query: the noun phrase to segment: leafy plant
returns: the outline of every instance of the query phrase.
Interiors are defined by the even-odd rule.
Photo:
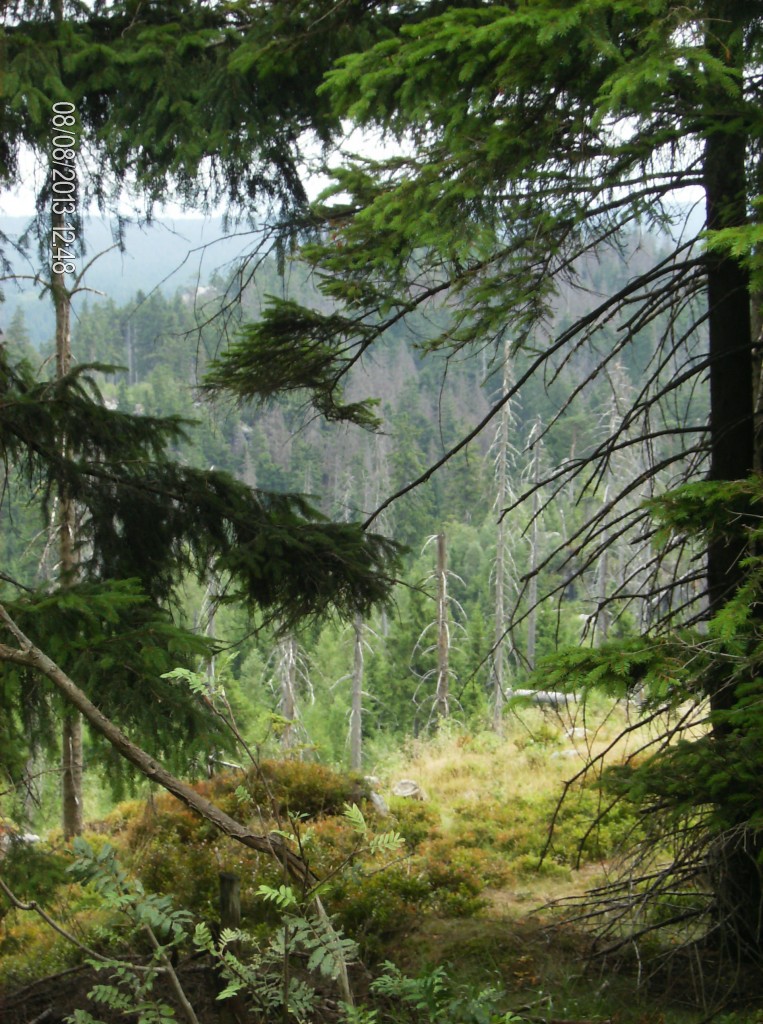
[[[414,1021],[436,1024],[512,1024],[523,1019],[513,1014],[499,1009],[505,993],[492,986],[477,990],[462,986],[454,986],[445,967],[441,965],[414,978],[408,977],[394,964],[388,961],[384,965],[384,974],[372,982],[371,989],[377,994],[400,1003],[408,1010]]]
[[[198,1023],[167,954],[187,940],[191,914],[187,911],[174,909],[169,897],[146,893],[140,881],[130,878],[118,862],[114,849],[107,843],[97,854],[82,838],[75,838],[74,847],[77,858],[69,870],[81,882],[92,885],[98,893],[104,908],[116,911],[125,916],[134,928],[146,932],[153,950],[147,966],[110,958],[88,959],[88,963],[98,971],[109,971],[110,983],[94,985],[88,995],[91,1000],[109,1009],[127,1013],[137,1013],[142,1024],[174,1024],[175,1012],[171,1006],[154,995],[156,981],[163,974],[168,977],[190,1024]],[[75,1010],[69,1021],[73,1024],[102,1024],[87,1011]]]

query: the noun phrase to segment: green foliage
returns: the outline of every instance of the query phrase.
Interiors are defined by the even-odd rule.
[[[269,1013],[289,1011],[303,1019],[315,1008],[315,993],[312,987],[299,978],[290,976],[286,994],[278,966],[283,957],[298,948],[290,939],[279,948],[276,942],[263,946],[254,945],[245,960],[232,951],[232,944],[249,941],[251,937],[238,930],[224,929],[217,942],[213,938],[207,925],[202,922],[195,927],[194,942],[196,948],[207,953],[217,961],[227,986],[219,993],[218,999],[229,999],[245,989],[261,1012]],[[284,1007],[284,995],[288,1005]]]
[[[337,772],[323,765],[304,761],[285,761],[265,760],[255,769],[251,769],[247,774],[246,786],[256,804],[264,809],[271,809],[271,799],[281,814],[303,814],[310,819],[327,814],[341,814],[348,804],[355,802],[365,794],[365,784],[355,777]]]
[[[410,852],[414,852],[424,840],[437,832],[437,824],[440,818],[427,803],[408,800],[404,798],[393,798],[390,802],[390,809],[394,813],[397,830],[404,840]]]
[[[378,427],[382,423],[371,411],[376,402],[342,403],[338,382],[348,371],[353,361],[345,357],[343,368],[337,373],[334,353],[342,350],[344,322],[339,317],[301,309],[293,302],[272,298],[272,305],[266,309],[261,323],[248,326],[237,341],[228,347],[223,355],[212,363],[205,379],[205,388],[213,393],[234,394],[240,402],[254,397],[261,403],[292,391],[305,391],[327,420],[340,420],[366,427]]]
[[[223,929],[216,941],[205,923],[196,923],[192,937],[195,948],[215,958],[227,983],[219,998],[226,1000],[245,988],[263,1011],[272,1011],[283,1004],[284,996],[280,965],[294,955],[305,956],[309,972],[334,980],[357,950],[354,943],[337,932],[325,916],[311,905],[306,907],[290,887],[282,884],[278,889],[263,885],[257,890],[260,898],[278,905],[280,925],[265,943],[253,943],[251,937],[241,930]],[[104,909],[116,911],[128,918],[134,928],[148,931],[152,938],[153,956],[147,967],[113,959],[88,961],[98,970],[109,970],[110,983],[92,987],[88,998],[110,1009],[138,1013],[141,1020],[162,1024],[175,1016],[171,1008],[154,996],[153,989],[161,964],[166,970],[168,954],[177,947],[189,943],[193,918],[188,910],[176,910],[169,896],[147,893],[140,881],[130,878],[107,843],[97,854],[82,839],[75,839],[74,848],[78,858],[69,870],[80,880],[94,888]],[[313,988],[303,980],[293,977],[286,995],[289,1010],[303,1016],[314,1004]],[[92,1024],[87,1015],[73,1018],[74,1024]],[[240,953],[241,943],[250,947],[245,960]]]
[[[30,594],[7,604],[23,629],[91,694],[97,688],[106,712],[124,726],[135,726],[155,755],[169,755],[176,765],[185,764],[220,734],[199,711],[201,705],[178,699],[156,679],[178,662],[210,654],[210,645],[192,632],[178,629],[165,608],[189,572],[203,578],[213,570],[230,581],[227,600],[243,596],[278,616],[283,625],[348,601],[345,611],[368,608],[389,593],[391,582],[377,573],[379,556],[391,572],[397,560],[397,545],[346,523],[332,524],[299,496],[256,493],[224,472],[195,470],[170,460],[170,447],[184,435],[181,419],[130,415],[105,407],[90,374],[113,369],[102,365],[80,367],[56,381],[37,382],[26,364],[12,365],[5,349],[1,355],[0,455],[31,488],[39,486],[46,515],[61,492],[81,510],[77,538],[81,584],[56,594]],[[28,673],[5,663],[1,691],[8,766],[14,778],[20,775],[31,733],[38,734],[41,745],[52,750],[53,705],[44,687],[28,685]],[[94,741],[101,757],[112,757],[113,777],[122,782],[122,765]],[[160,727],[174,717],[174,730],[185,719],[181,739]]]
[[[168,947],[179,944],[185,937],[192,915],[187,909],[176,910],[167,896],[147,893],[139,880],[130,878],[118,861],[116,850],[107,843],[96,853],[84,839],[77,837],[72,844],[76,859],[68,870],[79,881],[93,886],[104,908],[117,910],[128,915],[136,926],[147,926],[166,939]]]
[[[186,942],[192,915],[186,910],[176,910],[167,896],[147,894],[139,881],[130,878],[118,862],[115,850],[106,843],[96,854],[84,840],[77,838],[74,842],[74,852],[78,857],[68,870],[80,881],[93,887],[105,909],[116,911],[127,919],[135,929],[146,929],[152,937],[152,955],[147,966],[138,968],[130,962],[114,959],[92,959],[87,962],[98,971],[109,971],[109,983],[94,985],[88,994],[91,1000],[111,1010],[139,1013],[140,1019],[153,1024],[172,1024],[175,1019],[174,1010],[154,995],[154,986],[170,952]],[[94,1024],[94,1018],[86,1011],[76,1011],[69,1019],[74,1024]]]
[[[341,880],[333,888],[332,897],[338,909],[338,918],[344,928],[358,943],[364,960],[380,958],[391,945],[414,929],[423,910],[431,897],[431,889],[425,875],[418,871],[409,871],[404,867],[394,866],[381,873],[367,877],[362,874]]]
[[[174,182],[188,200],[202,187],[233,202],[262,195],[293,214],[287,227],[313,233],[301,259],[320,281],[318,302],[271,299],[260,323],[248,328],[211,371],[215,389],[229,381],[237,398],[270,401],[278,389],[306,393],[325,418],[376,425],[369,400],[344,401],[350,367],[400,327],[421,328],[420,352],[446,355],[509,338],[527,354],[518,383],[543,366],[553,378],[568,361],[600,351],[572,391],[571,402],[613,369],[623,346],[668,313],[669,330],[643,362],[649,369],[625,419],[612,426],[606,441],[586,436],[617,492],[592,518],[560,530],[558,592],[570,567],[583,576],[614,524],[620,537],[641,518],[632,494],[657,468],[694,470],[673,438],[648,470],[615,481],[613,456],[633,443],[625,427],[643,416],[647,447],[678,424],[688,437],[704,428],[705,414],[684,402],[681,386],[709,366],[713,385],[711,476],[740,473],[717,462],[734,394],[717,397],[720,340],[713,303],[720,290],[748,306],[748,282],[742,273],[729,288],[717,268],[755,269],[759,233],[741,221],[757,196],[741,194],[744,181],[718,196],[710,153],[739,151],[754,167],[761,141],[759,79],[745,73],[760,64],[760,20],[752,6],[552,0],[519,6],[394,5],[371,17],[363,5],[271,4],[257,18],[241,19],[237,5],[208,8],[175,0],[162,8],[116,4],[90,15],[83,7],[52,32],[43,18],[12,23],[7,32],[9,81],[0,164],[13,178],[20,143],[38,145],[52,95],[81,100],[83,139],[103,157],[89,190],[104,196],[102,179],[132,172],[154,201]],[[82,551],[94,578],[139,579],[153,599],[168,599],[182,575],[214,568],[240,594],[283,622],[322,611],[333,600],[345,611],[365,610],[388,595],[398,548],[354,524],[331,524],[302,497],[252,492],[221,472],[203,474],[168,463],[167,447],[181,441],[182,423],[108,416],[89,399],[82,371],[43,391],[24,370],[10,369],[0,445],[51,496],[63,484],[85,511]],[[706,815],[711,835],[739,825],[757,831],[759,816],[760,576],[750,494],[716,480],[668,497],[666,530],[691,533],[688,555],[709,545],[711,560],[732,542],[749,556],[735,566],[746,575],[722,609],[717,601],[708,633],[667,634],[654,641],[625,637],[592,650],[575,647],[545,671],[543,682],[622,697],[643,686],[654,709],[709,695],[711,735],[687,741],[613,778],[623,794],[667,804],[675,815]],[[696,257],[687,243],[666,241],[666,254],[630,274],[623,287],[559,320],[551,309],[561,278],[621,244],[623,227],[668,223],[665,196],[704,183],[712,222],[708,254]],[[300,133],[309,125],[327,140],[346,116],[412,143],[401,156],[349,162],[307,218],[294,158]],[[383,704],[376,721],[402,728],[421,724],[405,701],[428,666],[412,663],[410,634],[428,618],[418,594],[403,605],[404,623],[389,640],[386,665],[370,674]],[[413,407],[406,414],[421,435],[395,469],[400,484],[428,476],[436,441]],[[297,779],[280,807],[294,817],[324,810],[314,779]],[[461,462],[442,499],[465,514],[477,474]],[[557,460],[559,495],[581,475],[573,439]],[[710,279],[710,359],[698,357],[704,313],[690,307]],[[19,764],[29,718],[22,709],[4,730]],[[435,508],[421,503],[400,531],[413,540]],[[440,448],[463,431],[457,411],[446,410]],[[677,404],[652,436],[652,415],[667,392]],[[300,60],[315,47],[315,33],[328,44],[306,74]],[[253,804],[266,806],[269,786],[249,785]],[[10,680],[8,704],[20,701],[25,678]],[[750,339],[732,331],[731,347],[745,354]],[[480,667],[474,648],[458,666],[463,672]],[[581,821],[559,818],[577,844]],[[318,76],[341,54],[321,91],[315,95]],[[362,820],[351,811],[355,835],[366,835]],[[201,187],[193,176],[202,165],[210,172]],[[71,456],[61,453],[60,437],[71,437]],[[477,647],[488,631],[476,626],[471,639]],[[752,391],[743,371],[737,397]],[[604,836],[597,852],[610,851],[614,836]],[[738,416],[749,436],[753,416]]]
[[[440,965],[414,978],[405,976],[394,963],[387,961],[384,965],[384,974],[372,981],[371,991],[402,1007],[405,1019],[435,1023],[446,1022],[453,1024],[511,1024],[522,1021],[521,1017],[500,1009],[505,993],[494,987],[483,988],[477,991],[466,986],[457,986],[450,980],[445,966]]]
[[[18,841],[11,837],[8,848],[2,855],[2,878],[17,898],[26,901],[34,900],[41,907],[48,907],[56,892],[65,880],[68,862],[60,853],[41,844],[32,844]],[[10,905],[4,903],[0,908],[0,920],[10,909]]]
[[[297,904],[298,900],[290,886],[282,885],[277,889],[268,886],[262,885],[257,889],[257,894],[267,901],[274,902],[278,907],[282,911]]]
[[[374,41],[400,19],[393,5],[381,4],[370,18],[365,10],[336,11],[331,4],[313,0],[294,9],[277,5],[260,10],[257,17],[242,17],[235,3],[210,8],[181,0],[171,0],[155,10],[122,1],[94,10],[80,4],[64,8],[58,25],[47,5],[20,4],[1,27],[6,80],[0,113],[0,174],[12,184],[20,179],[19,152],[23,146],[46,152],[52,102],[64,100],[76,104],[80,145],[94,156],[89,166],[81,166],[83,194],[104,207],[129,177],[136,182],[149,212],[154,203],[179,194],[186,203],[208,208],[224,200],[228,209],[249,211],[251,202],[276,207],[280,213],[301,211],[305,202],[298,141],[302,131],[312,130],[325,142],[341,125],[314,91],[335,56]],[[39,202],[42,209],[51,187],[48,181]]]
[[[121,728],[136,730],[153,756],[161,756],[177,769],[204,755],[211,742],[223,748],[231,742],[201,703],[161,679],[161,673],[180,660],[190,661],[209,656],[213,648],[205,638],[176,626],[171,616],[148,599],[135,580],[102,583],[82,583],[54,593],[37,593],[5,604],[22,630],[44,649]],[[5,662],[0,668],[0,701],[7,730],[16,732],[16,745],[3,749],[6,767],[15,776],[21,772],[29,722],[33,722],[37,750],[57,750],[57,722],[62,710],[60,700],[38,681],[31,681],[27,670]],[[128,777],[127,766],[101,738],[94,736],[89,747],[93,765],[106,766],[117,793]]]
[[[662,638],[632,637],[603,644],[596,648],[564,648],[540,661],[537,672],[530,678],[537,688],[546,687],[560,692],[575,693],[585,696],[590,693],[602,693],[617,700],[629,697],[643,686],[647,697],[659,702],[671,700],[676,704],[697,692],[696,677],[685,665],[684,648],[679,638]]]
[[[399,833],[394,831],[372,835],[361,810],[356,804],[345,804],[344,817],[350,824],[353,830],[363,841],[368,843],[368,851],[373,856],[380,853],[391,854],[397,852],[403,845],[405,841]]]

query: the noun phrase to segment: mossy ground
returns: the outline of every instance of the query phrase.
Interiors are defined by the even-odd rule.
[[[569,736],[573,723],[527,711],[503,736],[445,728],[434,740],[418,742],[372,766],[392,809],[390,818],[375,818],[362,781],[309,763],[269,761],[258,772],[223,774],[197,787],[231,814],[261,830],[292,822],[317,873],[332,878],[324,899],[346,932],[358,940],[368,971],[355,972],[361,994],[387,959],[413,977],[444,964],[454,989],[476,992],[488,985],[501,991],[501,1009],[524,1014],[534,1021],[611,1021],[620,1024],[690,1024],[702,1020],[704,1011],[687,1007],[690,985],[659,991],[640,985],[637,969],[619,971],[587,961],[591,936],[581,927],[564,926],[548,903],[592,888],[639,829],[637,818],[625,808],[590,831],[602,803],[595,773],[574,787],[549,846],[547,829],[562,786],[592,754],[609,746],[619,724],[612,716],[585,735]],[[109,841],[149,891],[167,892],[202,920],[216,917],[218,873],[233,872],[241,877],[243,924],[261,934],[274,923],[273,912],[256,896],[259,885],[279,882],[278,867],[224,837],[164,793],[147,802],[134,800],[117,806],[92,827],[87,838],[97,847]],[[0,922],[0,993],[22,986],[37,976],[68,968],[82,955],[29,913],[9,911]],[[96,905],[92,893],[60,878],[60,864],[68,854],[53,836],[59,859],[44,896],[49,911],[87,944],[115,949],[129,944],[129,933]],[[404,849],[386,861],[355,852],[357,837],[341,812],[347,802],[359,803],[376,830],[397,829],[405,841]],[[403,777],[415,779],[428,794],[425,803],[388,797],[393,781]],[[378,1006],[379,1020],[410,1022],[426,1019],[388,1002]],[[607,760],[623,759],[623,746],[614,746]],[[738,1024],[756,1020],[753,1013],[728,1019]]]

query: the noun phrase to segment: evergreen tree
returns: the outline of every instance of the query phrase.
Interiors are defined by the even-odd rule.
[[[342,393],[351,369],[388,331],[424,310],[432,318],[422,349],[455,352],[512,338],[514,349],[532,353],[526,369],[471,434],[402,488],[401,494],[423,483],[540,371],[551,380],[582,351],[590,361],[588,376],[553,414],[572,410],[597,377],[604,377],[631,343],[664,316],[668,322],[631,401],[606,439],[551,471],[548,502],[573,482],[581,491],[595,487],[615,451],[635,445],[650,447],[653,457],[644,472],[668,487],[706,471],[737,517],[705,535],[707,610],[717,617],[746,583],[749,548],[749,499],[720,485],[745,479],[755,466],[750,271],[759,267],[760,227],[747,219],[760,204],[761,108],[760,51],[763,29],[759,4],[725,1],[633,3],[629,0],[540,0],[523,5],[420,6],[421,18],[394,37],[341,60],[321,91],[338,114],[407,142],[404,152],[386,160],[356,159],[335,170],[335,183],[314,210],[326,233],[301,251],[331,309],[272,300],[260,324],[220,360],[210,379],[247,396],[304,388],[324,416],[373,426],[373,409],[364,401],[346,402]],[[706,865],[714,882],[718,930],[732,955],[759,954],[763,945],[763,887],[760,835],[744,808],[717,828],[716,859]],[[561,326],[550,315],[559,286],[592,261],[621,251],[625,231],[647,225],[670,229],[674,203],[704,189],[706,239],[688,225],[645,263],[630,263],[623,287],[605,296],[583,296]],[[612,540],[642,526],[647,514],[629,499],[643,487],[644,474],[617,480],[606,501],[534,570],[564,556],[559,568],[583,573],[599,565],[602,536]],[[702,682],[712,715],[711,750],[731,750],[732,736],[751,737],[748,716],[730,725],[741,698],[723,658]],[[700,402],[684,406],[682,388],[709,377],[709,423]],[[654,561],[653,594],[669,586],[657,573],[685,542],[678,537],[673,548]],[[665,435],[678,433],[685,443],[661,445]],[[745,768],[738,762],[737,786],[743,791]],[[693,570],[677,560],[676,578]],[[698,601],[683,618],[702,615]],[[449,316],[431,316],[439,301]]]
[[[377,571],[394,551],[391,542],[365,535],[353,524],[330,524],[297,497],[256,493],[224,473],[180,467],[165,456],[165,448],[184,429],[178,420],[131,416],[108,410],[92,399],[83,370],[75,370],[55,381],[36,382],[28,368],[12,366],[5,358],[2,367],[3,394],[0,403],[0,443],[7,468],[41,491],[44,508],[51,508],[62,482],[79,510],[77,545],[80,581],[56,592],[33,592],[34,580],[16,582],[6,574],[9,610],[117,721],[137,730],[156,756],[171,753],[170,762],[187,761],[211,737],[210,726],[182,693],[157,678],[180,661],[209,653],[209,644],[176,627],[165,607],[189,571],[204,579],[211,570],[229,581],[229,591],[288,623],[335,605],[351,615],[356,607],[368,609],[391,585]],[[5,665],[2,701],[10,741],[2,748],[6,767],[13,778],[21,778],[32,721],[40,746],[52,748],[50,698],[44,688],[29,686],[25,670]],[[183,743],[173,734],[185,718]]]
[[[200,5],[179,0],[158,7],[129,1],[88,5],[60,0],[20,2],[4,6],[0,40],[4,69],[0,127],[0,179],[11,187],[20,180],[20,151],[30,148],[48,169],[38,199],[40,214],[33,229],[41,256],[49,250],[49,228],[63,226],[54,198],[55,152],[49,153],[54,103],[72,104],[76,143],[65,158],[76,170],[76,200],[67,204],[76,230],[79,212],[94,198],[103,209],[118,195],[127,178],[140,189],[147,212],[174,187],[187,202],[206,203],[225,196],[234,208],[262,200],[283,211],[301,211],[306,200],[298,170],[300,134],[311,127],[325,140],[336,122],[301,66],[274,54],[273,38],[297,13],[277,5],[261,7],[253,18],[237,4]],[[335,529],[299,497],[256,494],[223,473],[192,471],[170,461],[169,450],[184,434],[179,419],[132,416],[104,408],[81,369],[72,370],[68,334],[71,287],[55,264],[49,286],[57,311],[57,379],[41,384],[3,358],[2,450],[6,463],[41,485],[44,508],[59,501],[65,550],[62,559],[65,587],[77,590],[73,567],[84,584],[114,586],[112,607],[90,618],[75,600],[82,622],[74,635],[107,634],[118,620],[126,634],[135,627],[119,618],[119,588],[132,578],[140,582],[143,598],[132,594],[126,606],[147,605],[159,619],[183,573],[217,571],[268,613],[284,612],[284,624],[325,607],[324,598],[349,586],[347,612],[369,607],[360,591],[389,587],[377,573],[394,548],[345,523]],[[154,338],[137,337],[129,320],[122,340],[133,382],[150,370]],[[335,48],[344,45],[341,27],[354,36],[355,19],[315,7],[321,34]],[[14,615],[42,609],[35,638],[54,645],[54,635],[44,631],[57,619],[43,601],[22,597]],[[177,334],[177,309],[168,309],[161,331]],[[9,714],[18,716],[18,686],[10,686]],[[74,600],[67,591],[57,595],[65,608]],[[81,518],[75,534],[75,509]]]

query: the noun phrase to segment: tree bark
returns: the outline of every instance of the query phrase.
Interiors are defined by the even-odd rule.
[[[752,474],[755,462],[754,375],[749,275],[740,261],[724,254],[710,252],[707,257],[710,376],[710,480],[741,480]],[[742,959],[759,953],[763,944],[763,882],[760,865],[763,843],[743,815],[720,836],[711,856],[709,866],[714,888],[717,935],[728,953]],[[709,97],[706,110],[708,121],[704,158],[707,227],[711,230],[738,227],[747,222],[746,158],[747,136],[729,111],[728,97],[719,87],[717,96]],[[745,571],[741,563],[746,553],[745,519],[748,509],[739,507],[738,528],[727,536],[712,539],[707,552],[709,614],[718,613],[744,581]],[[731,0],[709,3],[707,45],[718,59],[743,71],[742,35],[744,12]],[[707,680],[706,689],[715,718],[713,725],[714,743],[721,747],[732,741],[732,728],[724,714],[736,704],[735,687],[721,664]]]
[[[532,475],[534,487],[532,498],[531,555],[530,568],[530,577],[528,591],[529,608],[528,615],[526,658],[528,665],[531,670],[535,669],[538,607],[538,580],[537,575],[539,560],[539,528],[538,523],[540,507],[538,484],[540,480],[540,451],[541,443],[540,439],[541,425],[540,421],[536,421],[533,431],[537,436],[534,442],[533,469]]]
[[[82,833],[84,823],[82,778],[83,768],[82,717],[68,709],[62,724],[62,827],[64,836],[67,840]],[[72,363],[71,340],[71,292],[68,287],[66,271],[56,272],[51,268],[51,288],[55,312],[55,346],[57,379],[61,379],[70,372]],[[74,582],[77,568],[75,541],[76,517],[74,504],[64,485],[59,490],[59,546],[60,558],[59,579],[62,586],[69,586]],[[51,209],[51,224],[53,231],[59,230],[59,238],[65,237],[66,215]],[[64,0],[53,0],[53,18],[59,34],[64,21]],[[66,449],[69,440],[63,437],[62,446]]]
[[[67,840],[82,833],[84,821],[83,810],[83,752],[82,721],[77,713],[66,711],[62,725],[62,827],[64,836]],[[64,272],[58,273],[51,271],[55,316],[56,373],[59,380],[70,372],[72,361],[70,325],[71,317],[71,295]],[[58,520],[59,542],[59,580],[63,587],[69,586],[76,580],[77,560],[75,542],[76,520],[75,506],[64,485],[59,490],[59,511]],[[63,237],[65,215],[52,212],[52,227],[62,232],[59,237]],[[67,448],[68,438],[62,438],[62,447]]]
[[[438,630],[437,661],[438,665],[435,701],[435,714],[438,719],[447,717],[449,713],[449,640],[446,547],[446,537],[443,533],[437,535],[437,573],[438,595]]]
[[[710,433],[711,457],[709,478],[713,480],[741,480],[750,475],[754,469],[753,372],[749,279],[746,270],[736,259],[710,253],[707,258],[710,374]],[[745,222],[745,139],[719,131],[708,138],[705,153],[705,170],[708,229],[739,226]],[[711,613],[718,611],[736,591],[744,578],[744,570],[740,564],[745,552],[744,531],[740,529],[733,537],[712,541],[708,551],[708,582]],[[716,708],[728,708],[734,697],[723,688],[710,695]]]
[[[493,665],[493,730],[500,735],[503,730],[503,713],[505,693],[506,641],[506,626],[505,599],[508,553],[506,517],[504,513],[509,491],[508,453],[511,418],[511,408],[508,399],[502,407],[498,435],[498,448],[496,460],[497,494],[496,505],[499,516],[496,545]],[[510,345],[507,339],[504,350],[504,365],[502,385],[502,397],[507,396],[510,384]]]
[[[281,695],[280,702],[280,714],[287,721],[284,725],[281,740],[282,749],[287,757],[293,756],[293,749],[296,743],[296,734],[294,726],[296,715],[296,662],[297,654],[295,638],[290,634],[280,644],[281,651],[280,672]]]
[[[83,775],[83,756],[82,723],[80,715],[67,709],[64,713],[62,728],[62,823],[64,838],[68,840],[81,834],[84,826],[82,789]]]
[[[350,766],[353,771],[360,771],[362,764],[362,691],[364,662],[362,642],[362,618],[358,613],[354,620],[354,664],[352,680],[352,701],[350,723]]]

